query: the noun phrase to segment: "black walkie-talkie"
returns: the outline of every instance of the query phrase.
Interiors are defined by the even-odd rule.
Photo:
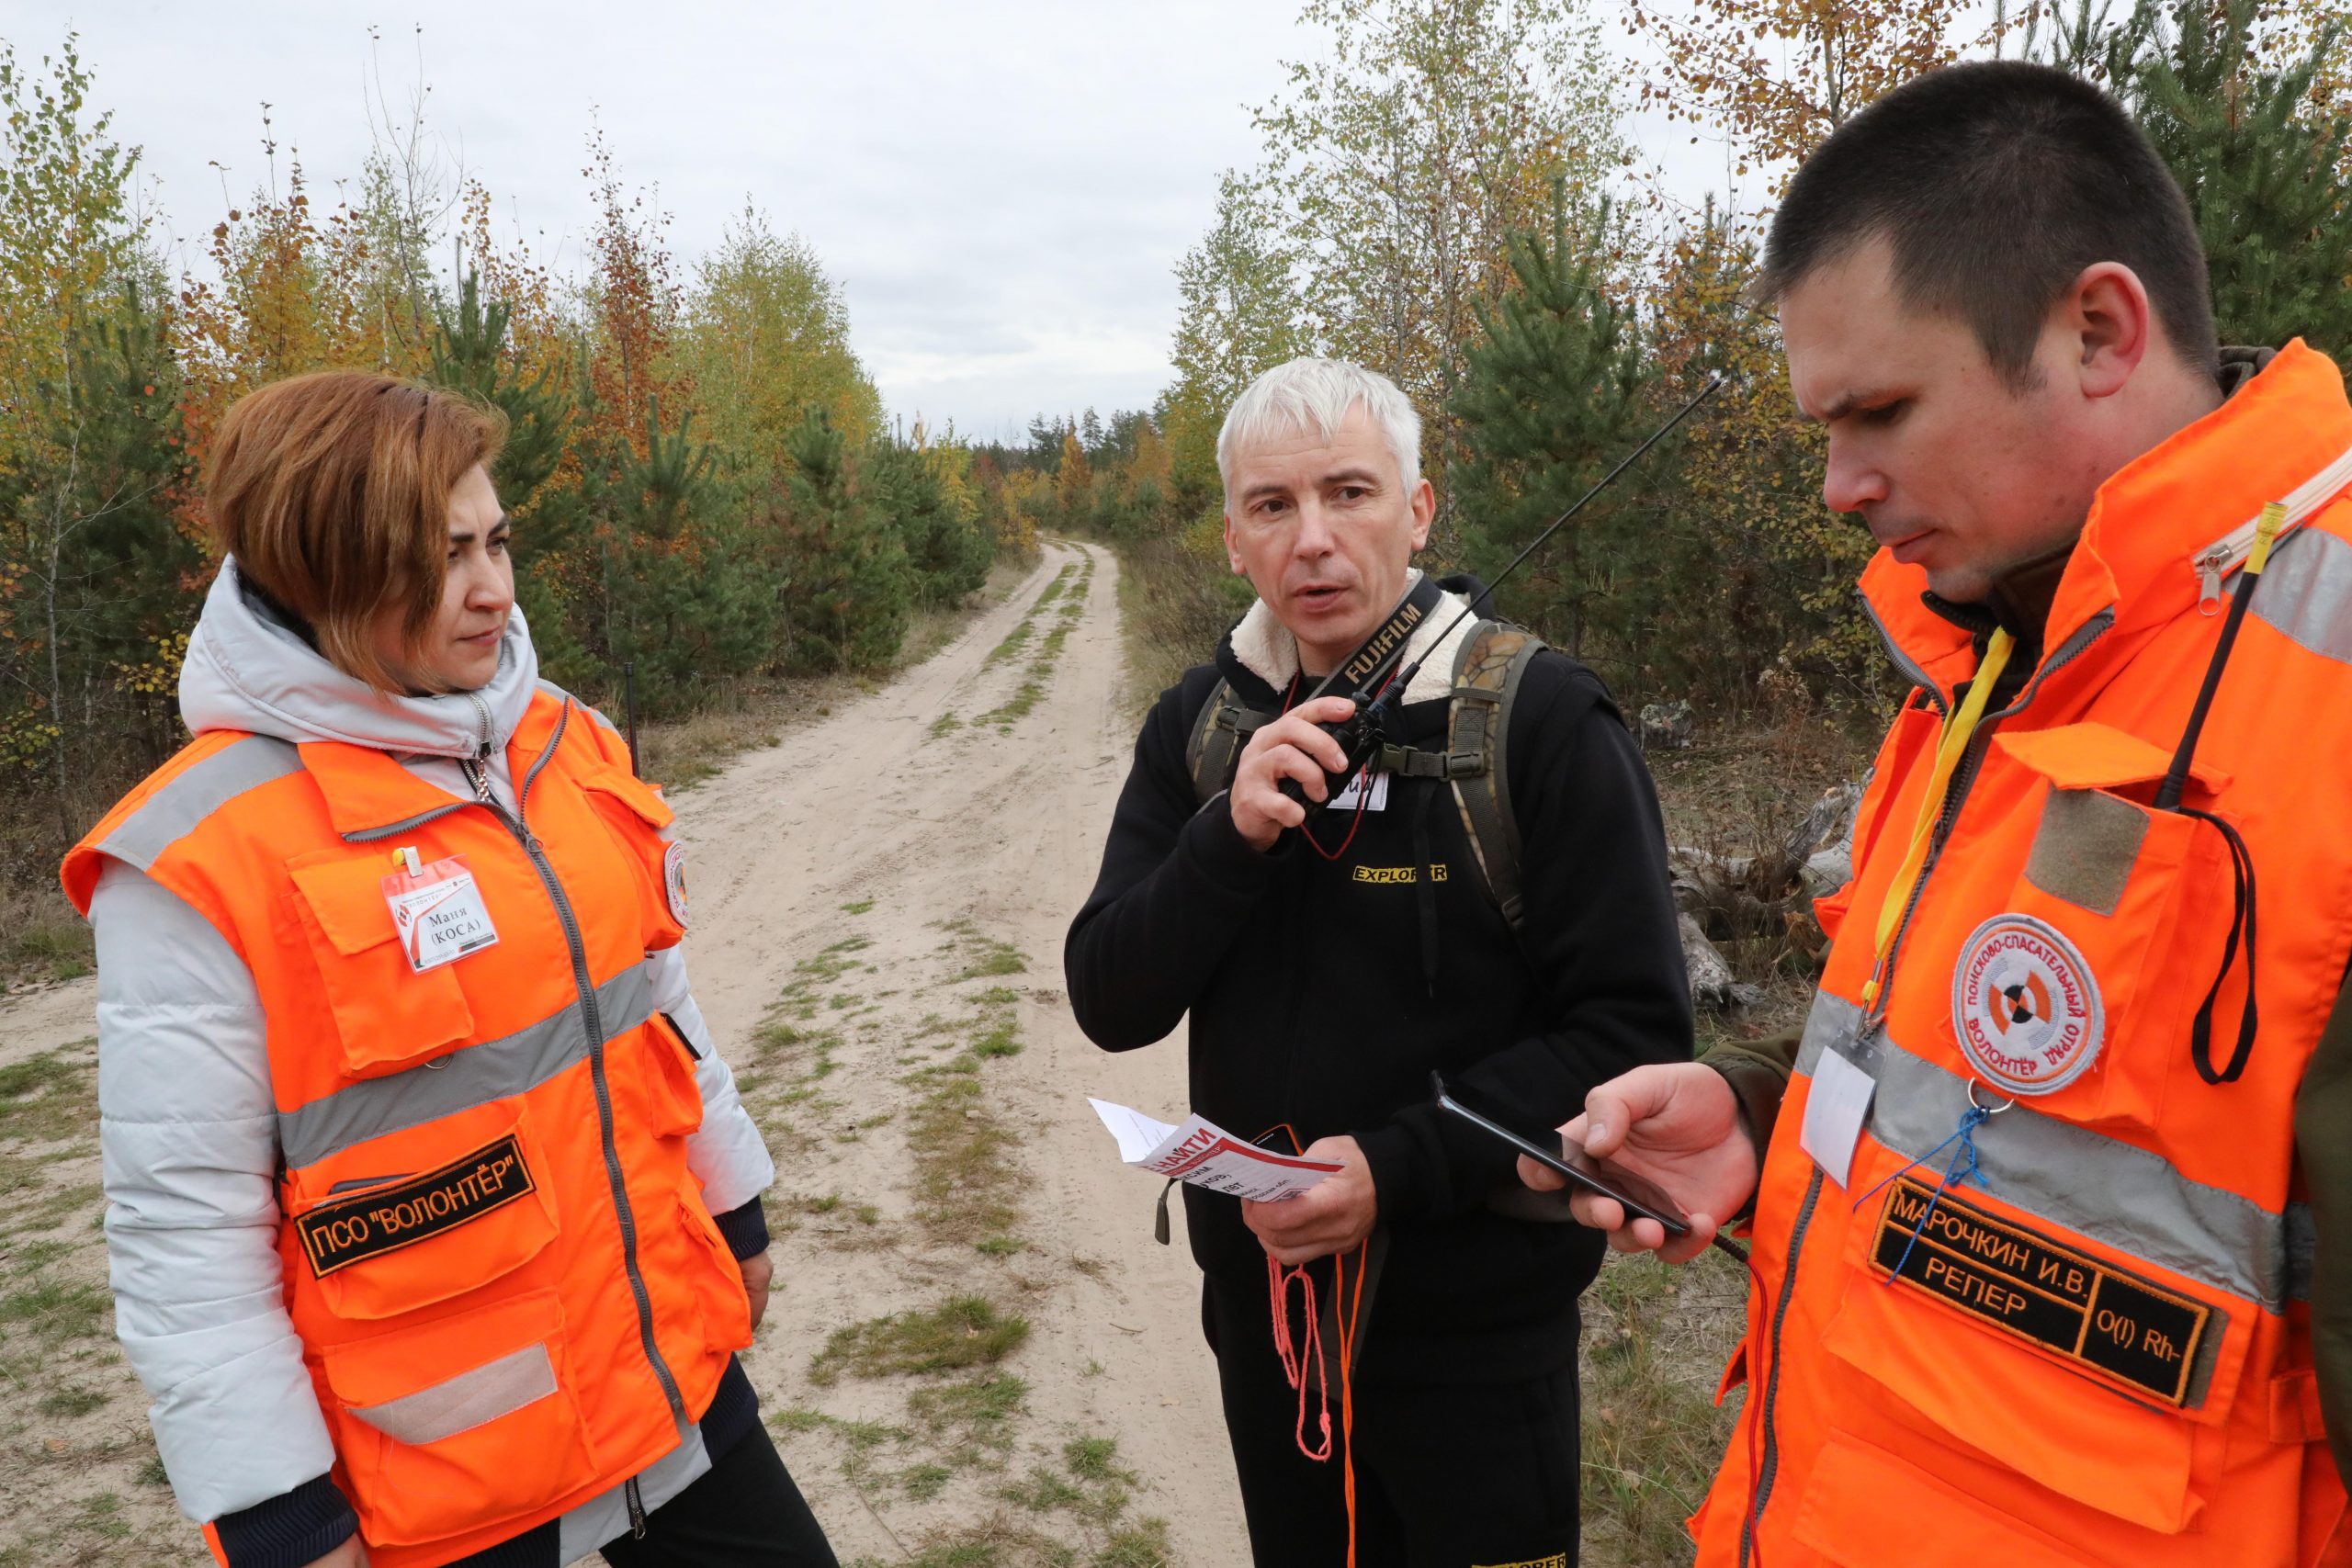
[[[1306,698],[1307,702],[1344,694],[1355,711],[1346,719],[1320,723],[1316,727],[1337,740],[1347,761],[1340,771],[1325,774],[1326,795],[1323,801],[1309,800],[1300,781],[1285,777],[1277,783],[1278,793],[1304,807],[1306,820],[1312,820],[1379,751],[1385,739],[1385,691],[1396,684],[1390,678],[1415,632],[1442,602],[1437,585],[1424,578],[1410,583],[1387,617],[1344,662],[1324,678]]]
[[[1379,700],[1367,701],[1359,694],[1349,699],[1355,704],[1355,713],[1345,720],[1316,726],[1338,741],[1347,760],[1341,771],[1325,773],[1325,798],[1321,802],[1308,799],[1300,782],[1288,776],[1277,782],[1279,794],[1302,805],[1310,821],[1346,788],[1349,783],[1385,745],[1385,703]]]

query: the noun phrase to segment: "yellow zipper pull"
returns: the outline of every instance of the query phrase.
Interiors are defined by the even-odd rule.
[[[2245,570],[2248,576],[2258,576],[2264,569],[2276,539],[2286,520],[2288,510],[2286,502],[2275,501],[2265,504],[2258,518],[2255,543]]]

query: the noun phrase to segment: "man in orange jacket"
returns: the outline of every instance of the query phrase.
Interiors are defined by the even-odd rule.
[[[1855,116],[1800,169],[1771,227],[1763,288],[1778,299],[1796,401],[1828,431],[1826,503],[1863,517],[1881,544],[1861,592],[1912,691],[1881,748],[1854,831],[1854,881],[1819,906],[1833,950],[1792,1063],[1754,1051],[1636,1070],[1595,1090],[1567,1134],[1667,1185],[1693,1219],[1684,1239],[1584,1197],[1578,1211],[1619,1245],[1686,1259],[1752,1201],[1755,1276],[1746,1336],[1724,1381],[1749,1388],[1720,1477],[1692,1524],[1704,1566],[2289,1568],[2352,1562],[2345,1494],[2324,1441],[2308,1298],[2313,1236],[2294,1142],[2294,1101],[2352,953],[2352,415],[2337,368],[2299,342],[2274,355],[2217,354],[2202,253],[2186,201],[2144,135],[2097,88],[2041,66],[1992,62],[1928,74]]]

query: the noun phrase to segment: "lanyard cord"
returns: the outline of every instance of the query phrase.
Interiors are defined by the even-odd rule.
[[[2005,628],[1995,628],[1965,699],[1948,713],[1940,732],[1933,766],[1904,859],[1880,908],[1875,933],[1871,970],[1860,994],[1865,1011],[1874,1009],[1883,995],[1891,950],[1925,865],[1953,776],[1988,706],[1993,690],[2014,650],[2014,640]],[[1761,1522],[1758,1491],[1763,1417],[1759,1411],[1749,1421],[1748,1509],[1743,1537],[1750,1551],[1751,1568],[1762,1568]],[[1768,1374],[1759,1357],[1750,1360],[1750,1398]],[[1761,1278],[1751,1260],[1749,1275],[1760,1292]],[[1945,1186],[1955,1178],[1948,1172]]]
[[[1925,864],[1951,779],[1989,705],[1991,694],[2015,647],[2006,628],[1996,628],[1965,699],[1947,716],[1941,730],[1934,763],[1905,858],[1879,911],[1871,976],[1861,991],[1865,1010],[1876,1007],[1884,987],[1891,948]]]

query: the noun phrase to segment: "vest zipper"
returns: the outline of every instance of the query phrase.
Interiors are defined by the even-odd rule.
[[[1882,641],[1897,671],[1916,687],[1924,691],[1939,713],[1948,713],[1948,707],[1935,682],[1900,646],[1867,595],[1857,590],[1857,595],[1867,618]]]
[[[2244,564],[2254,547],[2259,522],[2258,514],[2217,539],[2190,558],[2189,565],[2198,576],[2200,592],[2199,608],[2204,614],[2213,614],[2222,598],[2222,578]],[[2320,471],[2281,499],[2289,511],[2278,537],[2280,541],[2331,501],[2352,480],[2352,450],[2347,450],[2325,465]]]
[[[527,800],[532,784],[556,751],[567,728],[571,705],[567,698],[547,746],[518,787],[516,813],[511,817],[493,803],[487,807],[514,834],[532,862],[557,912],[566,937],[590,1050],[590,1062],[608,1183],[622,1236],[624,1269],[637,1306],[642,1349],[676,1420],[688,1419],[677,1382],[658,1349],[653,1331],[650,1296],[638,1258],[637,1232],[615,1137],[615,1119],[606,1067],[605,1041],[600,1009],[575,911],[541,846],[527,826]]]
[[[475,693],[469,692],[465,694],[476,707],[479,722],[479,738],[476,754],[472,759],[459,759],[459,767],[480,802],[487,806],[495,805],[490,776],[490,763],[493,749],[492,717],[487,703]],[[557,734],[560,735],[560,723]]]
[[[1750,1562],[1755,1535],[1772,1489],[1778,1466],[1777,1432],[1772,1423],[1776,1405],[1781,1337],[1787,1308],[1792,1298],[1803,1242],[1817,1202],[1824,1178],[1817,1165],[1814,1169],[1792,1229],[1781,1287],[1774,1306],[1769,1349],[1770,1363],[1757,1417],[1764,1424],[1763,1444],[1756,1475],[1751,1478],[1751,1499],[1743,1524],[1738,1562],[1743,1568]]]
[[[648,1532],[647,1518],[638,1478],[633,1476],[625,1481],[624,1492],[631,1536],[634,1540],[643,1540]]]
[[[638,1260],[636,1228],[615,1139],[615,1122],[605,1054],[605,1038],[599,1006],[576,914],[542,846],[527,827],[527,798],[534,783],[554,755],[568,727],[571,705],[567,698],[547,745],[516,789],[516,813],[510,814],[488,794],[487,777],[478,758],[467,771],[483,807],[511,832],[530,860],[557,914],[566,940],[584,1028],[589,1042],[592,1079],[598,1108],[600,1136],[610,1191],[622,1235],[624,1268],[637,1307],[642,1349],[676,1420],[687,1420],[682,1393],[655,1341],[649,1294]],[[464,802],[454,802],[397,823],[343,835],[347,842],[369,842],[411,830],[421,824],[465,808]],[[482,707],[486,737],[488,732],[487,707]]]
[[[1891,1003],[1894,979],[1910,924],[1989,746],[1995,721],[2018,714],[2031,703],[2049,676],[2077,659],[2114,625],[2110,608],[2098,613],[2035,669],[2013,703],[1982,719],[1949,784],[1927,856],[1915,881],[1886,955],[1877,1007],[1859,1025],[1859,1037],[1880,1030]],[[1816,1164],[1792,1228],[1770,1333],[1770,1363],[1765,1374],[1758,1417],[1764,1424],[1761,1454],[1742,1532],[1739,1562],[1743,1568],[1749,1562],[1755,1534],[1770,1497],[1778,1465],[1777,1430],[1773,1424],[1779,1382],[1781,1340],[1787,1305],[1792,1300],[1804,1245],[1825,1177]],[[1871,617],[1905,674],[1925,675],[1894,644],[1873,612]],[[1932,682],[1924,685],[1940,710],[1945,706]]]

